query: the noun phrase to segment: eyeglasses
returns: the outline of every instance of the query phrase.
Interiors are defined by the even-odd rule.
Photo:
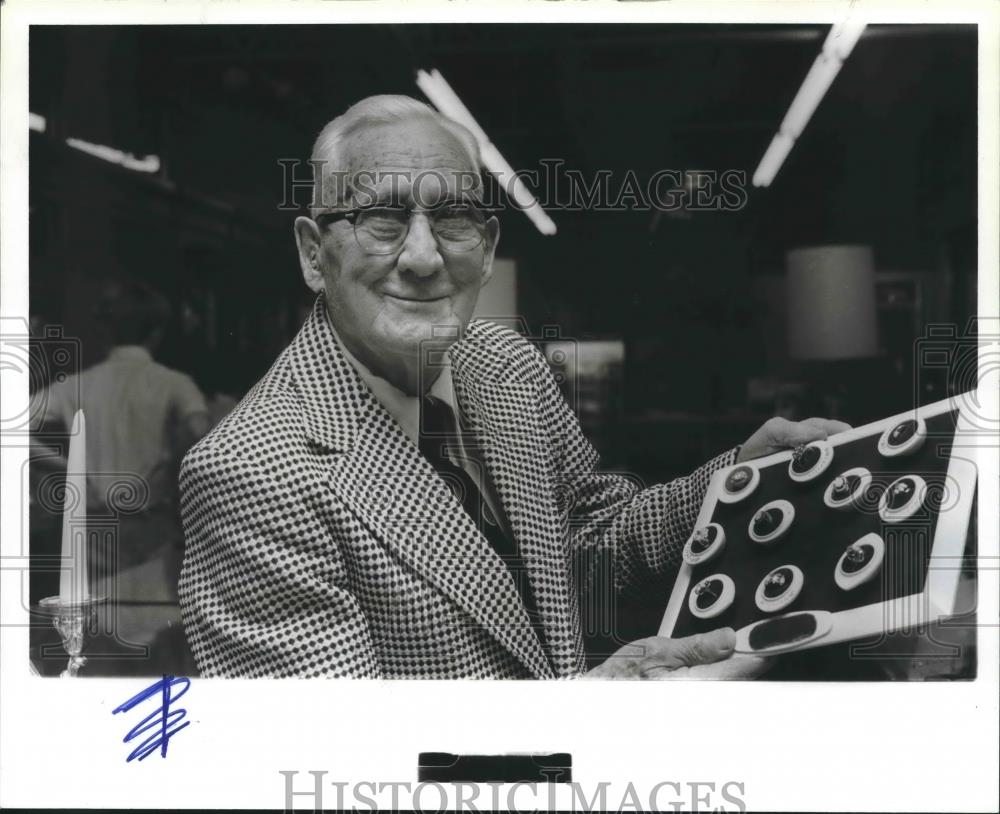
[[[450,202],[426,209],[415,209],[399,205],[378,205],[351,209],[345,211],[322,213],[314,219],[321,226],[344,219],[352,224],[356,240],[361,248],[369,254],[378,255],[392,254],[400,249],[407,237],[413,214],[418,211],[428,217],[432,232],[441,247],[450,252],[467,252],[476,249],[485,240],[487,218],[494,210],[460,202]]]

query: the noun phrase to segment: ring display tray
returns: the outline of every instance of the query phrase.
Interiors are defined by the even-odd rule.
[[[788,450],[718,471],[710,483],[658,632],[662,636],[681,637],[729,625],[737,631],[737,651],[762,654],[787,652],[868,637],[925,624],[953,613],[976,485],[975,438],[983,432],[975,422],[975,395],[970,392],[832,436],[821,445],[827,458],[820,475],[804,479],[792,476],[819,456],[806,450]],[[694,602],[692,594],[717,578],[736,588],[725,609],[714,615],[704,607],[718,590]],[[726,543],[704,556],[706,533],[698,531],[712,523],[723,529]],[[780,592],[785,585],[796,593],[785,603]],[[780,535],[763,533],[780,523],[785,526]],[[858,479],[857,472],[870,472],[870,478]]]

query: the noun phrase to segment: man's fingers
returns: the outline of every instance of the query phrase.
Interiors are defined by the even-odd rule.
[[[826,433],[827,436],[834,435],[852,429],[851,425],[842,421],[817,417],[807,419],[804,423],[807,423]]]
[[[678,662],[678,666],[692,666],[700,664],[711,664],[730,657],[734,650],[736,638],[735,632],[730,628],[720,628],[705,634],[698,634],[679,639],[671,640],[674,659]]]
[[[795,447],[812,441],[826,439],[826,432],[806,422],[789,423],[789,424],[782,428],[782,434],[774,439],[777,445],[785,447]]]
[[[781,446],[793,447],[819,440],[824,440],[831,435],[851,429],[850,425],[840,421],[820,418],[810,418],[800,422],[786,422],[779,426],[774,440]]]
[[[721,628],[704,634],[698,634],[678,639],[655,636],[635,641],[625,645],[604,662],[585,674],[589,678],[665,678],[676,671],[678,678],[685,677],[693,667],[722,663],[733,655],[737,634],[730,628]],[[748,665],[730,671],[736,677],[750,676],[754,668]]]

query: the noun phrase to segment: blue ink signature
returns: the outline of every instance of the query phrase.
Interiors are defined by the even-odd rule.
[[[159,749],[162,757],[166,757],[169,738],[175,735],[190,724],[190,720],[181,723],[186,716],[186,709],[170,709],[171,703],[175,702],[187,692],[190,686],[190,678],[165,675],[161,679],[112,710],[112,714],[128,711],[142,702],[155,696],[160,696],[162,700],[161,706],[137,724],[124,738],[122,742],[126,743],[151,730],[155,730],[128,755],[127,763],[137,758],[141,761]],[[172,689],[176,686],[182,687],[176,695],[172,695]]]

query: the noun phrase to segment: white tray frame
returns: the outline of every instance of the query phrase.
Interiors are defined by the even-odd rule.
[[[978,471],[976,464],[976,436],[983,435],[971,406],[978,403],[976,393],[968,392],[831,436],[827,439],[833,447],[863,438],[876,438],[888,428],[904,420],[919,417],[926,419],[957,409],[955,433],[946,477],[957,491],[956,501],[939,513],[930,555],[930,562],[924,590],[920,593],[833,613],[829,633],[800,643],[768,649],[768,653],[800,650],[874,636],[928,624],[942,617],[954,614],[962,561],[964,555]],[[682,562],[657,635],[671,637],[690,586],[693,568]],[[714,473],[697,518],[696,528],[710,522],[726,477],[739,463]],[[784,450],[746,463],[761,469],[788,463],[792,450]],[[737,631],[737,652],[752,652],[747,643],[747,633],[758,621]],[[925,443],[932,444],[942,441],[943,437],[930,434]],[[970,441],[966,446],[961,443],[963,436]],[[811,609],[798,608],[788,614]],[[785,614],[775,614],[767,618],[779,618]]]

